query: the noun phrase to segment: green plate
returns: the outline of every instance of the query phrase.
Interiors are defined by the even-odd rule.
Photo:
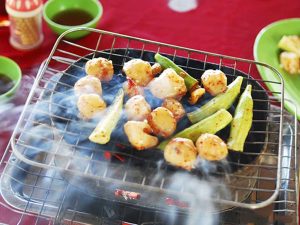
[[[254,45],[254,57],[256,61],[262,62],[268,64],[278,70],[281,74],[283,78],[284,82],[284,95],[285,99],[289,99],[293,101],[299,109],[297,115],[298,120],[300,120],[300,75],[292,75],[286,72],[280,67],[279,56],[280,50],[277,45],[279,41],[283,35],[300,35],[300,18],[294,18],[290,19],[287,19],[275,22],[267,26],[260,31],[256,38]],[[263,80],[274,81],[278,81],[277,75],[269,69],[261,66],[257,66],[259,72]],[[266,82],[267,87],[274,92],[281,92],[280,85],[270,82]],[[292,113],[296,112],[293,104],[287,101],[285,101],[284,105],[287,110]]]

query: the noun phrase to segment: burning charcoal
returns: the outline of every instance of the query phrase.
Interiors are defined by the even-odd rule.
[[[168,197],[164,199],[166,200],[165,201],[166,205],[171,206],[176,206],[180,208],[189,208],[189,204],[187,202],[173,199],[173,198]]]
[[[140,199],[141,195],[140,193],[135,192],[127,191],[120,189],[116,189],[114,195],[115,193],[115,197],[122,197],[126,200],[130,199],[131,200],[136,200]]]

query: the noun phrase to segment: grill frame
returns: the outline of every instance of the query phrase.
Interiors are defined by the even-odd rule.
[[[245,203],[238,201],[231,201],[222,199],[218,199],[218,203],[225,204],[230,206],[254,209],[264,207],[272,203],[276,198],[279,192],[280,185],[281,169],[281,158],[282,128],[283,114],[284,92],[284,86],[282,77],[277,70],[270,66],[263,63],[253,61],[239,58],[206,52],[177,46],[143,39],[114,33],[106,31],[98,30],[87,28],[77,28],[66,32],[58,38],[44,66],[38,74],[25,106],[25,109],[22,114],[13,134],[11,144],[15,155],[24,162],[31,165],[47,169],[53,169],[63,171],[68,171],[68,169],[64,169],[56,166],[51,163],[41,163],[27,158],[19,151],[15,141],[18,140],[18,133],[21,129],[26,118],[26,110],[32,102],[35,97],[36,91],[39,87],[49,67],[53,60],[57,60],[63,63],[70,63],[68,59],[55,56],[56,53],[62,53],[70,56],[79,57],[75,53],[63,51],[57,47],[62,43],[69,44],[76,47],[93,52],[97,52],[103,37],[107,35],[114,38],[111,44],[110,54],[113,54],[113,49],[115,48],[118,38],[128,40],[126,48],[129,49],[130,45],[129,43],[134,42],[143,43],[141,49],[143,53],[146,49],[147,45],[156,46],[158,52],[164,52],[163,49],[165,48],[174,50],[174,59],[178,52],[187,52],[189,57],[188,56],[187,63],[189,60],[191,55],[196,54],[203,55],[205,60],[204,65],[209,62],[208,58],[211,57],[219,60],[219,67],[222,68],[224,61],[229,60],[234,61],[234,71],[237,71],[237,63],[248,64],[248,75],[250,75],[251,69],[254,65],[266,67],[268,68],[278,75],[278,79],[280,80],[279,85],[281,85],[281,93],[272,93],[275,94],[280,95],[279,127],[278,142],[278,154],[276,181],[276,186],[274,190],[272,190],[272,195],[265,201],[258,203]],[[98,40],[94,49],[83,46],[67,41],[63,40],[64,36],[71,32],[75,32],[80,30],[86,30],[95,34],[99,34]],[[71,174],[89,177],[90,174],[77,173],[73,170],[70,170]],[[110,180],[108,177],[104,176],[102,181],[106,182]],[[93,179],[98,179],[101,177],[97,177],[90,176]],[[270,103],[275,103],[277,100],[271,100]],[[134,184],[130,183],[129,186],[135,186]],[[277,82],[275,81],[263,81],[266,82]],[[111,180],[111,182],[116,182],[116,180]],[[124,58],[123,64],[125,61],[125,56]],[[61,72],[60,70],[55,72]],[[255,80],[261,82],[261,80]],[[57,140],[61,142],[61,139]]]
[[[0,208],[4,207],[12,212],[17,222],[14,224],[28,224],[28,220],[33,224],[71,224],[75,225],[88,224],[95,224],[102,225],[106,224],[115,225],[131,224],[123,221],[134,223],[134,221],[122,220],[122,214],[118,219],[109,217],[114,211],[112,205],[97,206],[98,215],[91,215],[79,208],[80,198],[85,198],[83,192],[72,207],[69,202],[68,204],[65,196],[70,190],[70,184],[62,185],[64,189],[58,190],[62,197],[57,203],[57,209],[51,213],[47,209],[48,205],[53,204],[47,194],[50,191],[56,190],[56,185],[50,186],[51,182],[61,181],[61,178],[47,174],[50,180],[49,185],[45,186],[35,183],[35,179],[44,178],[46,175],[41,168],[37,168],[38,170],[34,179],[31,187],[34,192],[30,199],[21,199],[12,191],[10,197],[18,199],[23,201],[23,207],[18,208],[17,205],[22,206],[11,201],[7,196],[8,193],[3,191],[3,180],[10,180],[11,178],[7,170],[1,171],[1,192],[3,199],[0,199]],[[291,148],[291,158],[288,157],[289,161],[294,162],[287,169],[292,175],[288,178],[282,178],[281,182],[287,180],[296,183],[291,183],[288,187],[280,189],[280,194],[277,200],[273,203],[271,208],[268,207],[255,210],[249,210],[242,208],[236,208],[224,213],[225,218],[219,222],[223,225],[233,225],[251,223],[251,222],[260,225],[275,224],[281,220],[280,224],[290,225],[299,224],[298,219],[299,193],[297,163],[299,158],[297,140],[297,119],[286,114],[284,115],[284,125],[293,126],[292,133],[286,137],[293,139],[293,144],[287,147]],[[9,166],[16,169],[18,165],[14,165],[18,159],[14,156],[10,145],[3,154],[3,156],[0,164],[1,168]],[[159,218],[160,211],[156,211],[153,215],[152,219],[145,223],[141,218],[136,218],[136,224],[143,225],[164,225],[168,224],[177,225],[176,223],[166,223]],[[136,210],[138,217],[146,213],[141,210]],[[30,182],[23,186],[29,188]],[[27,190],[30,197],[31,188]],[[284,141],[283,145],[287,145]],[[36,196],[44,196],[39,198]],[[39,199],[40,201],[33,201]],[[43,192],[43,195],[39,192]],[[35,206],[29,205],[34,204]]]

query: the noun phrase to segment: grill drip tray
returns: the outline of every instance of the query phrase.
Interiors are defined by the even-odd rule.
[[[5,167],[2,173],[1,182],[2,205],[6,205],[14,209],[20,217],[19,222],[22,222],[25,214],[35,214],[33,224],[44,224],[40,221],[46,220],[50,221],[49,224],[106,224],[110,225],[141,224],[145,225],[156,224],[173,224],[183,225],[188,224],[188,219],[187,214],[179,212],[180,210],[166,211],[152,210],[136,206],[128,200],[128,204],[124,201],[110,201],[100,198],[89,193],[85,193],[79,187],[85,183],[74,185],[67,180],[64,175],[57,171],[49,169],[48,170],[32,166],[20,161],[13,154],[5,156],[9,159],[0,166]],[[219,224],[254,224],[260,225],[269,224],[297,224],[297,217],[298,195],[297,180],[295,143],[296,139],[296,123],[293,117],[286,114],[284,115],[283,132],[282,153],[281,187],[277,200],[268,206],[260,209],[255,210],[240,208],[232,208],[226,211],[212,213],[208,212],[198,216],[216,221],[218,218]],[[258,202],[262,199],[265,199],[264,193],[256,190],[261,190],[274,189],[274,186],[270,187],[265,187],[271,183],[258,180],[255,185],[254,189],[251,193],[246,202]],[[264,167],[259,170],[259,177],[276,177],[275,170]],[[272,167],[276,166],[277,160],[275,156],[273,157],[267,157],[268,162],[262,162]],[[270,134],[276,134],[276,126],[270,125]],[[269,136],[270,140],[274,143],[278,142],[275,137]],[[272,107],[274,111],[279,109]],[[5,154],[9,154],[8,150]]]

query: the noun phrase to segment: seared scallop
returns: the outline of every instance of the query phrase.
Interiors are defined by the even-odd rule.
[[[182,118],[185,114],[185,110],[183,106],[178,100],[172,98],[168,98],[163,101],[162,107],[164,107],[171,111],[175,119],[178,120]]]
[[[95,94],[102,95],[102,88],[101,81],[96,77],[88,75],[81,78],[75,83],[74,87],[74,91],[77,96],[81,95],[82,94],[91,94],[91,93]]]
[[[147,119],[149,124],[153,130],[154,133],[161,136],[166,137],[170,136],[174,132],[176,128],[177,122],[173,115],[171,111],[166,108],[162,107],[157,107],[159,108],[154,109],[149,115]]]
[[[202,84],[207,92],[214,96],[226,91],[227,87],[227,78],[225,74],[222,71],[218,70],[206,70],[201,77]]]
[[[84,94],[80,95],[77,102],[77,106],[80,113],[80,116],[84,119],[89,119],[93,118],[96,114],[101,112],[102,111],[106,108],[106,104],[104,100],[97,94]]]
[[[197,152],[196,148],[194,144],[190,139],[184,138],[174,138],[167,144],[164,150],[164,157],[166,161],[175,166],[177,166],[183,168],[187,170],[191,170],[194,167],[197,156]]]
[[[144,95],[144,91],[143,87],[139,86],[138,85],[134,83],[134,81],[129,78],[123,83],[123,89],[126,95],[129,95],[127,96],[132,97],[136,95]]]
[[[112,79],[114,72],[112,61],[105,58],[99,57],[100,58],[95,58],[88,61],[87,62],[85,66],[85,70],[88,75],[96,76],[97,77],[102,81],[109,81]]]
[[[135,95],[128,100],[125,105],[125,113],[127,116],[128,120],[143,120],[147,118],[151,111],[151,107],[150,106],[142,95]]]
[[[149,125],[146,121],[129,121],[124,124],[124,129],[125,133],[129,140],[130,144],[138,150],[142,150],[154,147],[158,144],[158,138],[154,136],[151,135],[152,131],[151,127]]]
[[[162,72],[162,70],[163,70],[161,65],[158,63],[154,63],[151,67],[153,76],[154,76]]]
[[[197,103],[200,98],[205,94],[205,89],[203,88],[199,88],[201,87],[197,88],[191,92],[191,95],[189,99],[189,103],[193,105]]]
[[[134,81],[137,85],[142,86],[146,86],[153,78],[152,69],[150,63],[140,59],[132,59],[124,64],[123,70],[127,77],[128,77]]]
[[[197,139],[196,144],[197,150],[200,157],[210,161],[221,160],[227,157],[228,151],[226,143],[219,137],[217,135],[211,134],[205,133],[207,134],[203,134]]]
[[[149,83],[149,87],[151,92],[155,97],[163,99],[166,98],[179,98],[186,94],[187,90],[186,86],[185,85],[184,79],[176,73],[173,69],[169,68],[168,68],[161,73],[161,75],[155,78]]]

